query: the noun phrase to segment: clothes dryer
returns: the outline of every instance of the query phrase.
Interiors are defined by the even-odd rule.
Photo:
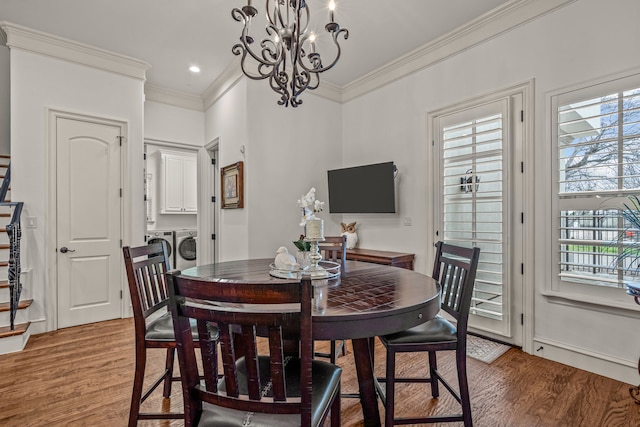
[[[197,231],[192,229],[175,230],[176,246],[175,245],[176,260],[176,268],[180,270],[196,266],[197,253],[196,252],[196,245]]]
[[[175,249],[175,232],[172,230],[148,230],[146,236],[146,240],[147,244],[156,243],[163,240],[166,241],[167,250],[168,254],[170,267],[171,269],[176,268]]]

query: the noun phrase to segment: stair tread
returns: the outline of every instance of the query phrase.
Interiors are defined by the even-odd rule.
[[[0,244],[0,250],[3,249],[8,249],[10,248],[10,244]]]
[[[26,299],[28,300],[23,300],[19,301],[18,308],[19,309],[23,309],[27,308],[32,304],[33,300],[34,299]],[[0,303],[0,312],[10,311],[10,304],[11,303],[8,302],[4,303]]]
[[[6,154],[0,154],[0,158],[10,159],[11,157],[10,155]]]
[[[12,336],[21,335],[25,333],[30,325],[30,322],[26,322],[26,323],[14,325],[14,330],[10,330],[10,326],[6,326],[0,327],[0,338],[4,338]]]
[[[3,279],[5,280],[0,280],[0,289],[4,288],[8,288],[9,284],[9,283],[8,279]]]
[[[9,265],[8,261],[0,261],[0,267],[7,267]]]

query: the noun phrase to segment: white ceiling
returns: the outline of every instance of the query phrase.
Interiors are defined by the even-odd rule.
[[[147,81],[152,85],[200,96],[235,58],[230,47],[237,42],[242,26],[231,17],[231,9],[245,5],[247,0],[0,0],[0,21],[6,21],[132,57],[149,63],[151,67],[147,74]],[[323,74],[322,80],[341,87],[409,52],[446,34],[505,3],[511,3],[517,0],[336,0],[336,21],[349,31],[349,39],[341,41],[343,54],[335,68]],[[307,0],[312,16],[319,19],[316,28],[322,28],[328,19],[327,0]],[[262,38],[265,29],[256,25],[252,32],[254,39]],[[253,4],[263,16],[265,0],[254,0]],[[191,73],[187,68],[194,63],[203,70],[198,74]]]

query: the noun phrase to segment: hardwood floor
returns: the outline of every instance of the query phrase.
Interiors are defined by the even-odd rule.
[[[23,352],[0,356],[0,426],[125,426],[127,422],[130,394],[133,377],[133,319],[122,319],[62,330],[32,337]],[[530,427],[537,426],[560,427],[640,426],[640,405],[634,404],[628,393],[630,385],[526,354],[516,349],[512,349],[490,365],[470,358],[468,364],[474,425],[478,427]],[[422,413],[426,411],[441,411],[453,402],[444,391],[438,401],[430,398],[426,387],[398,386],[398,413]],[[342,399],[342,425],[346,427],[362,426],[360,405],[356,399]],[[348,355],[337,360],[343,367],[343,392],[352,392],[356,383],[350,348]],[[159,391],[144,404],[157,408],[163,405],[178,409],[182,406],[179,384],[175,382],[173,398],[164,402]],[[399,370],[412,373],[425,367],[424,356],[399,357]],[[164,352],[152,350],[148,370],[156,374],[163,364]],[[182,421],[152,421],[138,423],[142,427],[180,426]],[[382,374],[384,367],[384,350],[380,345],[376,350],[376,372]],[[453,376],[452,359],[442,358],[441,369]],[[445,425],[458,427],[462,423],[451,423]]]

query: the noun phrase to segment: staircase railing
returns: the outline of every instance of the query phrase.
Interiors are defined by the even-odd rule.
[[[10,223],[5,227],[9,238],[8,282],[10,297],[10,329],[14,331],[15,325],[15,319],[19,304],[22,290],[22,285],[20,281],[21,268],[20,264],[21,214],[23,206],[23,202],[9,202],[5,201],[10,184],[10,163],[0,187],[0,206],[9,206],[13,208],[13,212]]]

